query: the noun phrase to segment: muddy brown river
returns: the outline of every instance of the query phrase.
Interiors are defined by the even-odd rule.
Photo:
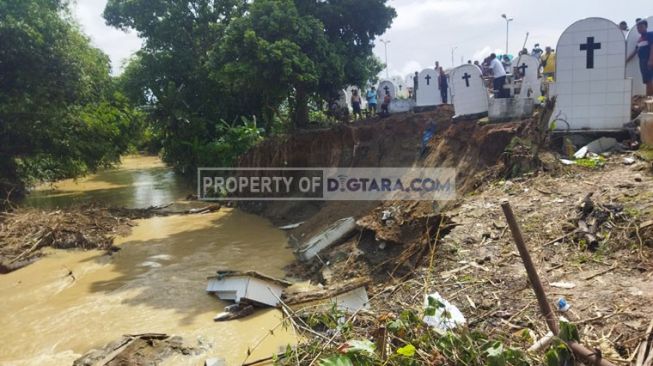
[[[198,342],[210,348],[205,354],[195,357],[174,356],[165,362],[170,365],[182,364],[201,365],[207,357],[225,358],[228,365],[239,365],[246,359],[248,349],[260,343],[248,360],[255,360],[269,356],[295,340],[290,331],[278,326],[282,316],[276,309],[260,310],[246,319],[217,323],[211,319],[228,304],[205,293],[206,278],[220,268],[261,271],[274,276],[283,276],[282,268],[293,260],[285,234],[263,219],[235,210],[225,209],[212,214],[162,217],[140,220],[129,236],[115,239],[121,251],[110,256],[98,251],[50,251],[48,256],[27,267],[0,277],[0,321],[3,337],[0,347],[0,365],[69,365],[82,354],[93,348],[98,348],[127,334],[158,332],[182,336],[188,345],[198,346]],[[30,199],[27,205],[49,207],[95,201],[130,207],[144,207],[174,202],[184,206],[183,196],[190,191],[155,158],[131,157],[120,168],[103,172],[78,181],[64,181],[54,187],[42,187]],[[269,330],[276,327],[273,336],[269,336]]]

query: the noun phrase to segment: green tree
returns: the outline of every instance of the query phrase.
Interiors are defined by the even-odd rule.
[[[99,50],[91,46],[89,41],[71,20],[65,2],[50,0],[5,0],[0,2],[0,101],[0,193],[5,197],[10,193],[20,196],[29,182],[36,180],[50,180],[75,176],[115,162],[126,147],[125,141],[133,130],[132,123],[138,118],[125,99],[114,93],[110,70],[109,58]]]
[[[147,105],[150,119],[163,142],[163,159],[181,172],[191,173],[200,163],[233,161],[233,154],[223,149],[228,145],[239,151],[249,148],[228,140],[243,133],[250,137],[236,139],[242,143],[258,141],[257,134],[278,130],[279,122],[290,119],[296,127],[305,127],[308,121],[309,105],[319,108],[347,85],[364,85],[382,69],[372,52],[374,39],[388,28],[396,14],[383,0],[190,0],[184,1],[162,0],[109,0],[103,15],[109,24],[122,29],[135,29],[144,41],[143,46],[127,67],[119,83],[132,102]],[[252,125],[253,121],[263,121],[257,126]]]

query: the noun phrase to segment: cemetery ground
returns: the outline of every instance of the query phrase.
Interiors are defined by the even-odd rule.
[[[300,148],[302,163],[315,161],[361,164],[378,162],[377,147],[386,148],[387,167],[398,162],[427,166],[457,166],[460,199],[438,206],[430,202],[392,202],[361,204],[330,202],[322,206],[276,204],[254,210],[282,223],[306,220],[290,237],[307,238],[335,219],[351,215],[358,218],[359,229],[350,239],[321,253],[319,258],[307,263],[298,262],[288,268],[289,275],[336,287],[356,278],[369,278],[370,310],[344,317],[336,312],[293,314],[293,325],[307,340],[296,352],[288,351],[279,362],[287,364],[310,364],[321,360],[329,364],[448,364],[541,364],[564,353],[556,342],[536,352],[525,351],[549,332],[499,204],[505,200],[510,201],[551,304],[563,297],[572,307],[566,312],[555,312],[569,321],[578,330],[580,342],[615,364],[628,364],[633,360],[653,318],[653,220],[653,188],[651,156],[647,151],[614,153],[593,164],[567,166],[560,162],[561,152],[551,144],[550,136],[542,139],[540,122],[549,119],[540,115],[524,121],[485,125],[476,120],[451,123],[448,106],[435,112],[395,115],[383,120],[365,120],[339,130],[339,139],[331,135],[334,131],[311,132],[284,141],[287,149]],[[425,295],[436,292],[459,308],[467,319],[466,327],[442,335],[423,325]],[[428,120],[434,120],[439,128],[424,157],[417,157],[418,143],[412,142],[413,153],[402,157],[392,146],[411,146],[409,135],[424,128]],[[243,158],[244,164],[260,161],[270,147],[263,146]],[[357,139],[358,153],[335,146],[350,138]],[[325,146],[317,147],[306,142],[316,138],[315,133],[320,133]],[[578,227],[581,220],[593,227],[589,236]],[[626,156],[636,159],[634,164],[623,163]],[[394,137],[391,147],[383,137]],[[293,158],[280,154],[292,165]]]

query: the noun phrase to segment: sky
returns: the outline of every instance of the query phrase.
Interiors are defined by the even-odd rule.
[[[617,23],[625,19],[631,27],[636,18],[653,15],[649,0],[416,0],[389,0],[389,5],[396,9],[397,15],[390,29],[377,40],[374,53],[385,62],[385,46],[381,39],[389,42],[387,46],[388,62],[388,74],[404,76],[434,65],[436,59],[445,67],[456,66],[468,60],[482,60],[492,52],[502,53],[506,47],[506,21],[500,14],[505,14],[514,20],[510,22],[508,51],[515,54],[521,49],[528,32],[529,36],[526,46],[529,50],[538,42],[542,48],[549,46],[555,47],[557,40],[566,27],[578,20],[589,17],[604,17]],[[84,31],[91,37],[93,43],[111,57],[114,74],[119,74],[126,59],[140,48],[141,42],[134,32],[126,33],[106,25],[101,15],[107,0],[77,0],[75,14]]]

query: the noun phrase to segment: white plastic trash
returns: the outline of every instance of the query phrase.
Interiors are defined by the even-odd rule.
[[[434,315],[430,316],[424,316],[423,320],[426,324],[439,331],[442,332],[453,329],[460,325],[464,325],[466,321],[465,317],[457,307],[441,297],[439,293],[435,292],[435,293],[425,296],[424,303],[424,310],[429,306],[429,296],[444,306],[437,308]]]

